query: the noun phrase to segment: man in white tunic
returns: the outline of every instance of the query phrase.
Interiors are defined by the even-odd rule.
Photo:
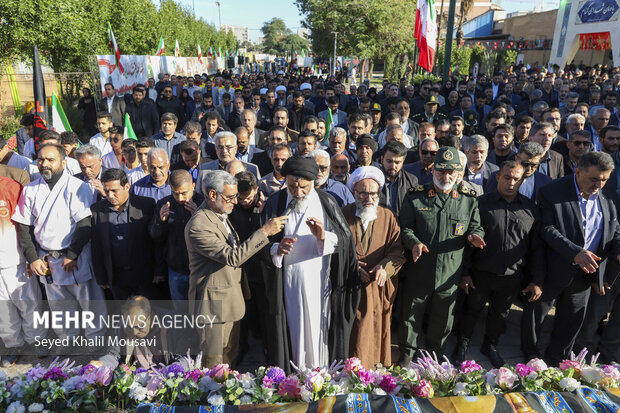
[[[318,167],[313,158],[289,158],[281,169],[287,180],[286,189],[276,192],[268,201],[264,212],[263,219],[281,215],[284,208],[291,209],[283,234],[273,239],[269,249],[270,262],[263,272],[269,306],[268,312],[276,316],[269,326],[275,330],[266,332],[269,363],[277,364],[286,369],[290,368],[289,361],[301,368],[329,365],[335,358],[345,358],[348,354],[348,339],[359,297],[359,277],[351,234],[334,198],[330,195],[315,190],[313,185],[318,173]],[[281,291],[283,296],[276,295],[276,291]]]
[[[20,245],[33,275],[40,277],[40,281],[44,283],[51,310],[78,311],[78,305],[84,310],[90,310],[98,314],[105,314],[104,294],[93,278],[90,249],[90,206],[92,202],[92,192],[88,185],[67,173],[64,148],[59,144],[47,144],[40,147],[37,162],[41,177],[24,187],[12,219],[19,225]],[[80,333],[79,327],[53,329],[59,338],[74,337]],[[104,331],[95,324],[95,328],[86,328],[85,335],[88,339],[102,335]]]
[[[15,225],[11,220],[11,216],[17,204],[22,188],[21,184],[7,176],[0,176],[0,337],[6,349],[6,354],[2,356],[2,367],[7,367],[16,362],[19,354],[25,343],[33,344],[36,337],[42,338],[46,336],[46,331],[43,327],[34,328],[33,318],[28,316],[40,307],[41,293],[35,277],[28,277],[26,269],[26,262],[19,246]]]

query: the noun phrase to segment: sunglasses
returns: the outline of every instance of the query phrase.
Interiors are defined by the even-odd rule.
[[[570,142],[575,146],[582,146],[589,147],[591,146],[591,142],[587,141],[582,141],[579,140],[575,141]]]
[[[538,163],[532,162],[520,161],[520,164],[524,167],[531,167],[533,168],[538,166],[540,164]]]
[[[421,151],[423,155],[430,155],[435,156],[437,152],[438,151],[421,150],[423,151]]]

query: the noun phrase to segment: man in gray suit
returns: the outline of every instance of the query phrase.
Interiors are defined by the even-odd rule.
[[[245,313],[245,298],[248,298],[249,289],[242,271],[242,264],[256,254],[269,242],[268,238],[280,232],[284,227],[287,217],[276,217],[269,220],[246,240],[242,243],[229,220],[228,216],[237,202],[238,191],[236,178],[224,171],[210,171],[205,177],[201,190],[206,195],[203,203],[188,222],[185,231],[185,238],[188,249],[190,273],[189,287],[190,313],[196,316],[204,315],[209,320],[215,318],[212,328],[199,329],[200,346],[205,355],[205,365],[210,367],[218,363],[233,364],[237,359],[240,331],[240,321]]]
[[[237,147],[237,138],[234,133],[226,131],[216,133],[215,138],[215,144],[216,154],[218,159],[205,163],[201,165],[197,180],[197,192],[202,193],[202,183],[208,171],[217,170],[224,170],[228,163],[236,159]],[[260,180],[260,173],[257,166],[251,163],[243,162],[248,172],[250,172],[256,176],[257,180]]]
[[[125,100],[117,96],[116,97],[116,92],[112,83],[106,83],[104,86],[105,91],[105,95],[99,103],[99,110],[108,112],[112,114],[113,121],[114,125],[119,126],[124,126],[124,121],[125,109],[126,105]]]

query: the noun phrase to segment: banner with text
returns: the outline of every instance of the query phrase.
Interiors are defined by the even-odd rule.
[[[102,90],[103,91],[105,83],[112,83],[117,93],[121,94],[130,93],[132,88],[139,84],[145,84],[148,79],[152,77],[157,81],[159,73],[167,73],[171,75],[186,76],[205,73],[210,74],[214,74],[219,69],[225,69],[225,59],[211,59],[207,57],[202,57],[202,63],[199,62],[198,57],[149,56],[129,55],[121,55],[121,62],[125,69],[125,73],[122,75],[116,66],[113,55],[97,55],[97,60]]]

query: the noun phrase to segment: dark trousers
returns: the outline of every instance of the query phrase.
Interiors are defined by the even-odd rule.
[[[534,302],[526,304],[523,313],[521,327],[521,347],[526,358],[540,357],[540,351],[538,345],[542,325],[555,300],[555,319],[551,335],[551,341],[545,352],[545,360],[551,365],[556,365],[563,360],[569,357],[578,334],[584,321],[591,288],[591,279],[581,274],[576,274],[569,285],[562,290],[545,285],[540,299]]]
[[[620,345],[620,281],[616,281],[604,296],[599,295],[593,290],[590,294],[585,320],[577,338],[576,345],[576,351],[586,347],[590,354],[600,353],[600,362],[608,363],[614,360],[618,360],[617,352]],[[600,337],[597,345],[596,340],[600,325],[609,312],[609,319],[600,332]]]
[[[518,275],[504,276],[479,272],[473,275],[474,289],[470,289],[466,296],[459,325],[459,339],[471,340],[477,320],[486,303],[489,303],[486,321],[484,341],[483,345],[490,345],[497,346],[500,336],[506,332],[506,322],[512,302],[519,292],[522,277]]]

